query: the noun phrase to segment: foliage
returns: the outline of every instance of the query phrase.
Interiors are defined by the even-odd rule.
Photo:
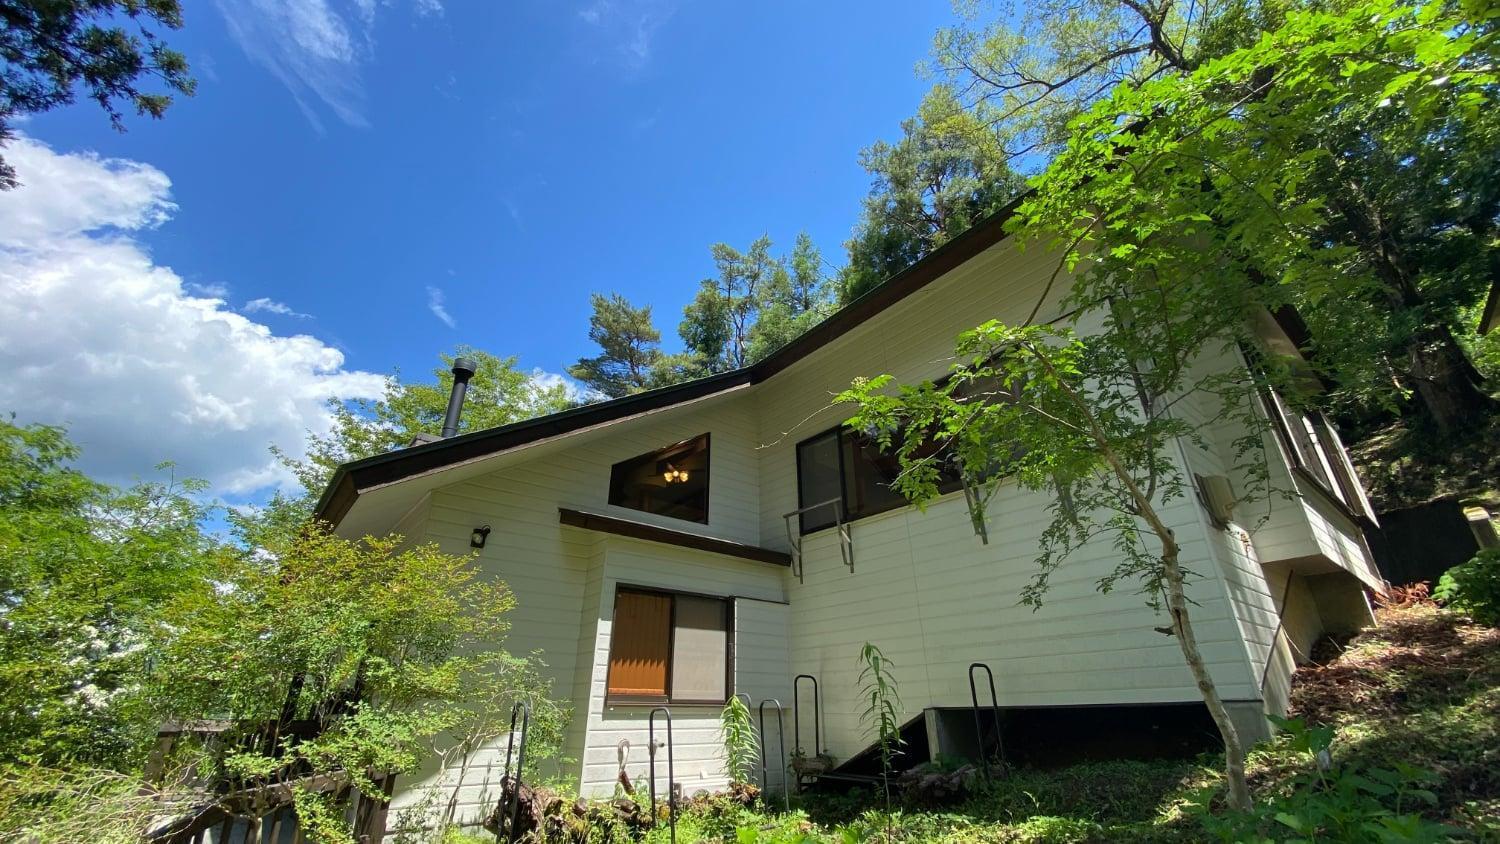
[[[1338,383],[1346,403],[1398,405],[1408,393],[1419,399],[1422,411],[1445,434],[1461,427],[1464,415],[1492,408],[1476,386],[1476,375],[1453,336],[1459,307],[1483,294],[1497,250],[1500,200],[1491,167],[1500,138],[1495,108],[1497,41],[1483,4],[1431,4],[1418,8],[1380,1],[1337,11],[1297,11],[1255,43],[1184,73],[1120,87],[1075,125],[1070,143],[1050,167],[1027,224],[1049,223],[1073,261],[1087,252],[1118,258],[1164,279],[1190,279],[1208,269],[1194,251],[1215,255],[1221,288],[1243,287],[1270,306],[1294,304],[1311,329],[1318,365]]]
[[[1437,796],[1426,787],[1436,779],[1431,773],[1397,761],[1394,768],[1359,768],[1325,763],[1335,732],[1329,727],[1311,727],[1297,719],[1272,718],[1284,735],[1281,742],[1301,757],[1310,771],[1296,775],[1281,784],[1281,793],[1250,811],[1214,814],[1211,793],[1201,793],[1187,808],[1209,834],[1223,842],[1272,841],[1277,836],[1296,836],[1296,840],[1336,842],[1437,842],[1450,840],[1452,830],[1424,819],[1416,810],[1437,803]]]
[[[861,697],[867,702],[861,714],[861,721],[878,746],[887,805],[889,803],[889,783],[894,759],[903,753],[899,748],[905,744],[901,736],[901,703],[895,678],[890,673],[893,664],[875,644],[867,642],[862,646],[859,656],[861,668],[858,679],[861,689]]]
[[[502,582],[480,578],[471,558],[445,555],[434,545],[406,547],[399,537],[352,542],[309,527],[271,562],[255,554],[227,559],[209,583],[169,605],[155,634],[156,665],[150,677],[153,708],[164,716],[185,720],[213,717],[228,722],[229,731],[195,758],[177,760],[241,783],[271,782],[321,772],[344,772],[366,793],[375,789],[366,772],[411,772],[429,754],[452,754],[455,742],[463,752],[504,733],[509,701],[527,698],[533,705],[530,764],[556,753],[566,713],[548,698],[534,660],[511,656],[502,647],[514,598]],[[225,753],[236,745],[255,748],[247,752]]]
[[[958,93],[974,121],[994,132],[994,143],[1004,160],[1039,167],[1065,146],[1070,136],[1070,123],[1118,86],[1136,84],[1167,74],[1189,72],[1206,60],[1252,42],[1261,31],[1274,27],[1287,3],[1243,0],[1205,6],[1159,0],[1126,3],[1121,0],[1043,0],[1005,3],[989,22],[981,19],[979,4],[970,4],[966,21],[938,32],[930,66],[946,87]]]
[[[1480,420],[1455,437],[1437,437],[1419,420],[1397,420],[1364,434],[1360,440],[1350,446],[1350,457],[1357,467],[1364,488],[1377,514],[1406,508],[1445,498],[1489,498],[1500,491],[1495,481],[1500,477],[1500,451],[1492,447],[1500,433],[1500,413],[1489,419],[1487,424]],[[1488,336],[1500,337],[1500,331]]]
[[[760,757],[757,733],[752,723],[750,710],[742,697],[731,696],[722,709],[720,715],[719,737],[723,748],[726,767],[731,783],[738,786],[754,782],[754,772]]]
[[[902,137],[895,143],[878,142],[861,151],[860,164],[874,179],[852,238],[846,244],[848,262],[839,275],[841,299],[848,303],[955,237],[1020,193],[1023,183],[1009,169],[992,133],[965,113],[952,89],[940,85],[927,95],[915,116],[902,123]]]
[[[1500,549],[1491,548],[1482,550],[1467,562],[1450,569],[1441,576],[1433,595],[1448,606],[1468,614],[1478,623],[1494,627],[1500,627]]]
[[[770,287],[750,336],[748,354],[751,363],[765,358],[821,321],[831,312],[834,298],[832,285],[824,274],[822,256],[809,235],[803,232],[798,234],[791,252],[781,258],[779,271],[773,274]]]
[[[615,398],[642,391],[652,385],[652,376],[664,356],[659,347],[661,335],[652,322],[650,305],[637,308],[618,293],[607,296],[596,293],[591,296],[592,314],[590,318],[589,339],[601,347],[599,356],[582,358],[568,369],[569,374],[591,389],[611,398]]]
[[[821,258],[808,235],[801,234],[790,257],[773,256],[770,236],[758,237],[745,252],[720,242],[710,247],[718,277],[703,280],[693,301],[686,308],[678,332],[697,366],[695,374],[710,374],[744,367],[764,357],[826,316],[831,297],[821,271]]]
[[[1040,609],[1055,569],[1074,552],[1095,540],[1112,542],[1119,562],[1096,583],[1101,592],[1133,580],[1152,608],[1169,612],[1170,628],[1224,738],[1234,802],[1249,805],[1239,739],[1196,647],[1185,586],[1188,578],[1175,537],[1157,508],[1185,494],[1183,471],[1167,450],[1182,439],[1202,444],[1210,437],[1207,425],[1235,424],[1242,433],[1236,444],[1243,498],[1266,492],[1263,446],[1264,423],[1252,403],[1258,380],[1243,367],[1197,367],[1200,349],[1223,349],[1222,335],[1234,336],[1241,310],[1202,314],[1186,307],[1173,312],[1160,296],[1110,305],[1097,332],[1081,336],[1071,328],[1030,325],[1014,327],[992,321],[960,336],[950,378],[889,391],[890,376],[858,380],[835,400],[858,405],[850,425],[873,433],[881,447],[895,452],[903,468],[892,486],[920,506],[938,496],[939,469],[954,466],[967,480],[972,519],[982,526],[987,504],[1005,483],[1049,494],[1051,520],[1039,538],[1038,569],[1021,594],[1022,603]],[[1077,324],[1095,315],[1093,297],[1135,279],[1123,271],[1084,276],[1067,298]],[[1186,399],[1213,404],[1197,423],[1171,409]]]
[[[153,27],[177,30],[182,24],[179,0],[66,0],[39,3],[32,0],[0,0],[0,146],[12,136],[11,125],[15,119],[74,102],[77,86],[102,107],[117,130],[124,127],[118,102],[124,100],[140,114],[160,118],[172,101],[172,93],[191,95],[195,89],[184,56],[161,42]],[[18,185],[15,171],[0,157],[0,190]],[[157,79],[168,93],[152,93],[138,85],[143,77]],[[138,36],[130,32],[125,23],[136,29]]]
[[[1495,275],[1500,182],[1492,166],[1500,139],[1495,107],[1493,9],[1485,3],[1297,5],[1271,0],[1239,0],[1211,5],[1111,0],[1022,3],[986,26],[977,17],[938,36],[933,59],[942,84],[960,92],[971,120],[992,128],[1006,155],[1049,170],[1038,197],[1084,217],[1065,233],[1095,225],[1091,252],[1140,248],[1143,267],[1158,270],[1159,245],[1171,242],[1219,257],[1223,269],[1258,284],[1286,286],[1282,294],[1304,317],[1318,362],[1336,386],[1334,397],[1347,415],[1363,418],[1400,409],[1450,435],[1464,431],[1464,415],[1494,410],[1462,345],[1484,354],[1473,335],[1477,306]]]
[[[348,829],[340,806],[328,795],[319,794],[302,788],[293,790],[293,800],[299,831],[309,840],[318,844],[354,844],[354,839]]]
[[[479,349],[460,347],[453,354],[441,356],[446,366],[434,370],[434,382],[402,382],[398,373],[388,378],[382,399],[342,402],[330,399],[329,406],[335,426],[327,435],[309,434],[306,459],[296,459],[272,447],[286,466],[293,471],[313,500],[322,492],[334,470],[343,463],[406,447],[418,436],[439,436],[453,383],[451,364],[462,356],[476,362],[476,371],[469,383],[459,429],[461,433],[496,427],[573,407],[564,384],[546,385],[516,368],[517,358],[501,358]]]
[[[105,769],[80,764],[61,769],[38,766],[0,767],[0,841],[24,841],[30,844],[73,844],[81,840],[101,844],[138,844],[141,831],[159,810],[158,795],[136,778]]]
[[[209,512],[195,500],[204,487],[197,481],[143,482],[126,491],[93,481],[71,466],[80,453],[59,427],[17,426],[0,419],[0,643],[0,764],[109,766],[137,759],[154,736],[156,725],[142,706],[139,683],[146,640],[159,609],[200,579],[215,551],[197,527]]]

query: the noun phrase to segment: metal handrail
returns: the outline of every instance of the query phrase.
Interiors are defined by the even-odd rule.
[[[1003,764],[1004,758],[1001,717],[993,674],[990,668],[985,663],[975,662],[969,666],[968,675],[971,692],[971,701],[982,772],[987,780],[991,777],[988,763],[985,757],[983,735],[975,675],[976,669],[983,669],[988,679],[991,701],[991,710],[994,724],[998,759]]]
[[[763,700],[758,705],[759,725],[759,739],[761,758],[762,777],[761,786],[763,796],[769,785],[768,774],[768,764],[765,745],[765,708],[768,703],[774,705],[777,713],[778,741],[782,765],[784,806],[786,811],[790,812],[790,789],[787,780],[785,767],[787,759],[785,751],[784,730],[784,710],[779,700],[772,698]]]
[[[827,751],[822,747],[821,734],[821,710],[819,685],[815,676],[808,674],[800,674],[794,677],[793,686],[794,740],[797,746],[793,754],[808,758],[802,746],[800,734],[800,682],[805,679],[812,683],[813,695],[813,706],[814,736],[812,756],[815,757]],[[796,779],[800,791],[802,781],[802,773],[798,770]]]
[[[671,844],[675,844],[675,826],[677,814],[676,796],[673,790],[675,779],[673,763],[674,757],[672,735],[672,722],[670,710],[666,707],[656,707],[651,710],[648,720],[649,775],[650,781],[652,823],[654,827],[657,812],[656,791],[656,776],[655,761],[657,748],[654,737],[655,719],[658,713],[662,714],[666,717],[667,739],[666,743],[668,767],[668,793],[667,797],[669,810],[670,840]]]
[[[531,706],[529,701],[518,701],[512,705],[505,768],[505,773],[512,778],[512,790],[509,796],[510,806],[510,821],[507,840],[513,842],[517,841],[520,809],[520,793],[527,746]],[[516,766],[512,768],[512,754],[516,747],[515,736],[518,715],[521,720],[519,751],[515,758]],[[502,808],[502,821],[505,814]]]
[[[842,499],[837,497],[795,509],[783,515],[784,523],[791,552],[792,569],[798,578],[800,583],[804,582],[804,571],[802,553],[802,537],[799,524],[798,530],[793,530],[792,519],[808,512],[830,506],[834,507],[835,521],[839,536],[841,555],[851,574],[854,570],[854,561],[851,529],[844,517]]]

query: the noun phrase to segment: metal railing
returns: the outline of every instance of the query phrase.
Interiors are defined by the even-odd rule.
[[[776,721],[778,729],[779,758],[782,765],[782,787],[785,811],[790,811],[790,789],[786,770],[787,760],[785,748],[784,723],[784,710],[778,699],[770,698],[761,701],[758,707],[759,723],[759,739],[761,759],[761,785],[763,798],[769,787],[768,770],[768,762],[766,752],[765,710],[766,704],[774,704],[777,716]]]
[[[788,540],[791,551],[792,570],[801,582],[805,582],[802,549],[802,535],[800,527],[800,518],[803,514],[832,506],[834,510],[835,523],[838,533],[842,558],[850,573],[854,572],[854,560],[851,529],[849,523],[845,521],[841,498],[833,498],[793,510],[783,515]],[[799,519],[796,530],[793,525],[793,519]]]
[[[675,844],[675,828],[677,816],[677,803],[675,789],[674,757],[672,735],[672,722],[670,710],[664,706],[652,709],[648,719],[649,776],[651,796],[651,814],[653,827],[656,821],[657,812],[656,789],[656,753],[655,730],[656,716],[661,713],[666,719],[666,743],[668,772],[667,795],[671,843]]]

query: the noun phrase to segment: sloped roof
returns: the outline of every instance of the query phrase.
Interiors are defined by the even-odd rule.
[[[347,463],[338,468],[317,504],[317,517],[336,526],[365,491],[547,439],[720,393],[737,387],[764,382],[1006,238],[1005,226],[1027,194],[1023,194],[913,265],[886,280],[761,361],[747,367],[499,427],[476,431]]]

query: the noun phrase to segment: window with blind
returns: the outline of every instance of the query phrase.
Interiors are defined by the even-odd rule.
[[[609,700],[620,702],[699,703],[723,704],[730,693],[730,648],[731,605],[728,599],[667,592],[620,588],[616,593],[607,686]]]

